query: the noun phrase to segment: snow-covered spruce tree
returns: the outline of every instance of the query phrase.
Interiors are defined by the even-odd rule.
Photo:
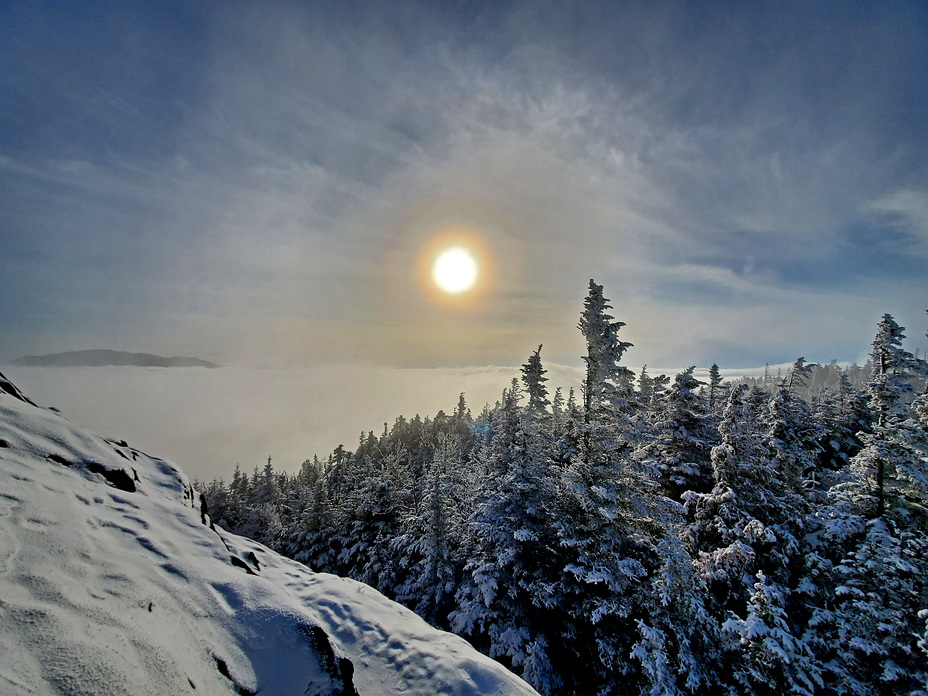
[[[881,517],[868,521],[865,537],[835,570],[840,582],[835,591],[834,626],[834,658],[829,664],[832,693],[842,696],[888,696],[892,694],[924,694],[928,689],[928,663],[919,642],[924,639],[924,621],[919,615],[928,605],[928,537],[923,530],[903,530],[892,520]]]
[[[335,523],[335,511],[328,498],[328,488],[325,481],[326,473],[325,464],[316,457],[311,461],[305,461],[297,478],[290,517],[288,526],[281,531],[281,552],[287,556],[304,563],[318,571],[334,568],[335,555],[328,546],[326,534]]]
[[[804,387],[813,366],[806,363],[804,358],[800,357],[794,363],[786,379],[778,386],[769,402],[765,419],[767,425],[766,440],[778,481],[785,491],[800,492],[807,481],[811,484],[815,476],[822,430],[815,421],[808,403],[798,394]]]
[[[586,374],[582,385],[583,401],[583,420],[582,457],[587,463],[600,456],[607,456],[619,446],[621,439],[631,436],[630,417],[636,406],[634,387],[634,375],[630,369],[620,364],[623,354],[632,344],[618,339],[618,332],[625,322],[615,321],[608,312],[612,307],[603,295],[603,287],[590,279],[589,290],[578,326],[586,341],[587,353],[583,358],[586,368]]]
[[[561,387],[557,387],[551,401],[552,419],[554,421],[555,431],[559,428],[563,426],[563,422],[565,417],[565,407],[566,401],[563,395],[563,391]]]
[[[212,523],[230,531],[238,527],[241,513],[234,495],[231,489],[231,485],[227,487],[224,481],[220,478],[202,486],[194,486],[201,490],[207,502],[207,509]]]
[[[773,535],[762,522],[754,517],[753,511],[766,519],[765,503],[774,497],[766,490],[772,475],[761,441],[761,427],[754,409],[748,399],[746,386],[741,385],[732,389],[719,430],[722,442],[710,450],[715,482],[713,490],[705,495],[689,491],[684,497],[690,522],[684,534],[697,568],[710,590],[708,601],[711,612],[719,619],[731,609],[744,614],[749,588],[745,586],[744,578],[753,578],[757,556],[753,544],[759,541],[773,542]]]
[[[538,349],[530,355],[527,362],[521,366],[522,378],[528,400],[526,410],[530,418],[539,427],[533,428],[540,433],[542,430],[541,426],[550,418],[548,392],[545,383],[549,379],[543,375],[548,371],[543,368],[540,354],[543,346],[539,345]]]
[[[639,374],[637,383],[638,387],[637,392],[637,396],[640,403],[647,412],[651,409],[655,391],[654,386],[654,380],[647,372],[647,365],[644,364]]]
[[[852,460],[851,469],[860,479],[875,471],[882,476],[882,485],[876,485],[877,499],[876,510],[877,516],[888,515],[898,520],[904,526],[928,531],[928,412],[928,393],[915,398],[905,415],[895,415],[889,418],[886,425],[874,425],[872,433],[863,433],[859,435],[865,446]]]
[[[814,366],[810,374],[810,378],[807,382],[805,390],[803,394],[807,399],[814,402],[820,395],[829,390],[833,390],[837,389],[841,376],[845,374],[841,367],[838,365],[837,360],[833,359],[827,364],[822,364]]]
[[[652,400],[656,398],[661,398],[664,394],[670,384],[671,380],[670,377],[664,374],[660,374],[651,378],[652,392]]]
[[[353,513],[345,517],[341,526],[345,532],[338,560],[339,566],[346,575],[370,585],[390,596],[398,582],[399,569],[396,562],[396,558],[390,547],[392,542],[402,534],[401,520],[406,510],[404,503],[409,490],[402,487],[403,476],[399,471],[405,451],[400,447],[369,460],[369,469],[352,497]]]
[[[919,370],[922,363],[902,347],[902,341],[905,337],[904,328],[898,325],[890,314],[885,314],[879,322],[876,335],[872,344],[873,350],[871,354],[872,370],[872,377],[868,385],[868,390],[871,396],[871,404],[876,414],[878,425],[885,425],[893,415],[902,415],[908,402],[907,396],[913,393],[911,381],[914,373]]]
[[[661,566],[650,578],[647,588],[648,595],[646,599],[647,615],[636,619],[637,638],[630,655],[640,666],[640,677],[636,680],[639,693],[651,696],[676,696],[686,694],[715,694],[720,680],[718,674],[726,671],[719,649],[719,624],[707,613],[704,599],[706,587],[696,573],[683,543],[678,537],[668,534],[659,543],[658,550]]]
[[[868,496],[873,516],[882,516],[888,507],[898,506],[904,509],[914,502],[921,516],[925,511],[928,477],[923,458],[919,456],[918,441],[924,437],[924,428],[910,406],[914,373],[922,371],[924,363],[902,348],[903,330],[887,313],[880,321],[872,352],[873,375],[868,387],[871,409],[876,418],[871,431],[858,433],[865,447],[852,459],[851,468],[858,481],[857,500],[866,504]]]
[[[561,569],[553,523],[556,515],[557,482],[552,465],[553,443],[548,429],[550,419],[544,373],[537,350],[523,367],[523,381],[530,401],[524,409],[519,407],[519,391],[516,382],[503,395],[491,440],[489,470],[470,523],[473,539],[463,581],[457,593],[458,607],[451,615],[452,630],[466,635],[546,695],[558,693],[562,683],[557,673],[569,667],[553,663],[562,652],[559,632],[560,622],[552,596]]]
[[[466,512],[458,504],[459,491],[455,478],[456,472],[462,469],[462,453],[459,438],[439,431],[433,460],[426,471],[421,505],[411,512],[404,525],[405,533],[393,541],[393,549],[400,557],[402,579],[396,589],[396,599],[410,607],[419,615],[437,627],[448,629],[448,616],[454,606],[454,595],[463,563],[460,557],[463,516]]]
[[[725,390],[719,368],[717,364],[713,363],[709,369],[708,397],[708,409],[712,412],[719,404],[724,403],[725,394]]]
[[[647,372],[647,364],[643,365],[637,381],[638,391],[638,396],[641,402],[645,407],[649,407],[653,393],[653,380]]]
[[[406,450],[406,455],[402,461],[402,469],[404,478],[403,489],[406,496],[409,515],[415,516],[421,513],[426,484],[426,473],[434,458],[437,437],[427,417],[424,421],[418,414],[411,419],[407,419],[401,416],[397,418],[384,447],[393,447],[400,443]]]
[[[834,385],[825,389],[815,403],[814,420],[819,433],[816,446],[810,451],[818,454],[812,477],[806,477],[804,494],[810,511],[804,519],[802,568],[793,567],[799,582],[794,582],[788,600],[793,623],[801,633],[803,644],[809,648],[820,666],[826,693],[848,693],[841,690],[833,691],[834,684],[846,681],[846,667],[839,656],[838,647],[842,640],[841,618],[836,590],[844,581],[836,570],[863,537],[866,528],[865,519],[858,514],[860,506],[852,504],[846,492],[851,478],[849,459],[862,448],[856,432],[870,427],[870,417],[865,394],[853,386],[844,372],[837,375]]]
[[[856,455],[863,446],[857,434],[862,431],[866,432],[871,430],[872,416],[867,404],[867,394],[855,388],[847,374],[841,371],[835,385],[824,390],[814,404],[813,416],[821,431],[819,442],[818,470],[820,475],[838,471],[847,467],[852,457]]]
[[[554,432],[556,451],[555,458],[556,464],[560,467],[566,467],[574,460],[579,457],[582,448],[583,432],[583,417],[581,409],[576,400],[574,388],[571,387],[563,412],[559,413],[556,408],[554,414]]]
[[[777,696],[783,694],[814,696],[823,686],[821,668],[810,647],[794,635],[786,610],[785,590],[777,583],[769,583],[763,572],[759,570],[748,603],[748,610],[744,619],[732,614],[723,626],[723,631],[738,641],[738,648],[732,651],[729,665],[738,695]]]
[[[650,416],[653,433],[636,450],[635,457],[646,466],[654,470],[659,480],[661,493],[679,502],[684,492],[688,490],[704,493],[710,491],[714,483],[709,450],[716,443],[708,419],[706,404],[696,391],[701,384],[693,375],[694,367],[690,367],[677,375],[672,386],[657,399]]]
[[[720,428],[722,443],[711,450],[716,486],[709,494],[686,494],[691,522],[685,535],[696,558],[696,568],[710,589],[707,598],[709,612],[739,640],[722,644],[730,654],[724,659],[735,662],[734,679],[727,687],[732,693],[810,693],[804,677],[791,668],[793,658],[809,661],[811,683],[816,683],[817,665],[814,654],[803,646],[804,623],[808,618],[807,612],[791,613],[792,590],[804,567],[804,522],[810,513],[797,472],[804,466],[800,452],[803,429],[792,430],[791,423],[798,419],[789,397],[788,381],[771,397],[748,393],[744,386],[732,390]],[[779,659],[776,652],[785,646],[799,651]],[[764,579],[754,582],[760,571]]]
[[[647,365],[644,365],[638,378],[638,389],[636,395],[636,399],[638,404],[645,413],[649,413],[655,406],[658,399],[663,396],[671,379],[663,374],[652,377],[647,372]]]
[[[567,659],[577,666],[566,678],[571,693],[622,693],[636,670],[629,660],[637,620],[650,614],[646,601],[648,579],[658,566],[656,546],[661,530],[660,515],[654,513],[657,497],[643,482],[632,495],[627,473],[629,461],[618,466],[613,462],[573,465],[567,470],[560,514],[556,524],[562,555],[566,563],[554,602],[566,613],[564,624]]]
[[[282,529],[278,508],[280,500],[280,492],[276,474],[269,457],[262,473],[256,467],[250,483],[242,517],[236,533],[246,536],[275,549]]]
[[[563,492],[556,527],[565,565],[555,600],[564,611],[565,657],[575,667],[563,676],[567,693],[607,695],[626,692],[647,682],[638,664],[629,658],[637,639],[637,621],[652,615],[650,583],[660,564],[658,545],[663,534],[672,527],[673,503],[656,494],[654,480],[644,475],[631,456],[631,445],[635,440],[633,373],[618,363],[629,344],[618,340],[617,332],[623,323],[612,321],[601,287],[592,281],[579,326],[587,342],[586,369],[579,440],[581,453],[562,470]]]
[[[317,457],[312,460],[304,460],[300,470],[296,475],[291,475],[281,472],[278,476],[278,484],[280,492],[278,511],[281,527],[276,546],[278,552],[286,554],[290,546],[292,530],[297,527],[305,511],[312,501],[311,494],[313,490],[313,484],[320,478],[322,471]]]
[[[349,500],[354,488],[352,481],[353,468],[351,462],[354,454],[340,445],[329,456],[321,468],[321,474],[313,486],[309,496],[310,502],[301,514],[298,527],[286,534],[285,547],[293,558],[307,564],[316,571],[339,574],[344,572],[338,560],[349,538],[345,526],[350,514]]]

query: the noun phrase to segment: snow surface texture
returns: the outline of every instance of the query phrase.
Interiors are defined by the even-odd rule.
[[[531,688],[458,637],[435,630],[411,612],[362,583],[314,572],[256,543],[210,527],[188,478],[172,464],[96,435],[24,400],[16,389],[0,390],[0,693],[9,696],[24,694],[236,694],[300,695],[349,694],[536,694]]]

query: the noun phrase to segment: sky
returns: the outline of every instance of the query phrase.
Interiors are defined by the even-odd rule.
[[[419,369],[520,364],[542,343],[542,359],[578,367],[584,344],[575,327],[591,277],[604,286],[634,365],[752,367],[795,360],[863,360],[881,314],[892,313],[917,348],[923,345],[928,316],[928,4],[921,2],[311,2],[11,2],[0,9],[0,360],[94,347],[200,357],[227,365],[315,367],[346,363]],[[449,235],[465,235],[481,256],[477,290],[445,297],[425,277],[426,256]]]

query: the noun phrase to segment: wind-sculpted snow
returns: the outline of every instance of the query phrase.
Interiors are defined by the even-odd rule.
[[[187,477],[173,465],[120,443],[110,442],[7,393],[0,394],[0,694],[36,694],[308,694],[532,694],[536,692],[461,639],[438,631],[366,585],[329,575],[316,574],[254,542],[212,528]]]

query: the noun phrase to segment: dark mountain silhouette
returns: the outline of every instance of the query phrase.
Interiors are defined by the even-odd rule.
[[[25,356],[14,360],[9,364],[24,366],[76,367],[93,366],[179,367],[199,367],[216,368],[217,364],[196,358],[184,357],[166,357],[145,353],[136,353],[99,349],[94,350],[73,351],[40,356]]]

